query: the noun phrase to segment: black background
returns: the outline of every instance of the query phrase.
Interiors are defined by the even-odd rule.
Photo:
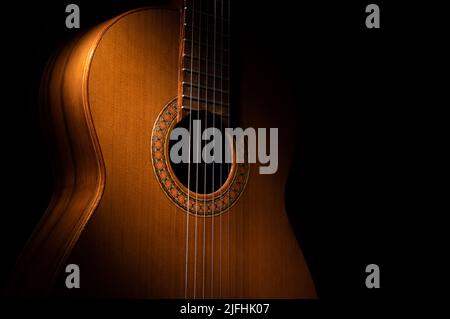
[[[448,143],[446,135],[449,82],[447,65],[449,56],[444,47],[449,38],[444,7],[438,2],[375,1],[381,8],[381,29],[365,29],[366,1],[235,1],[233,5],[242,22],[261,28],[261,41],[276,52],[274,61],[291,84],[290,90],[296,94],[300,115],[296,161],[289,179],[286,198],[289,214],[312,272],[322,304],[363,304],[371,307],[402,299],[435,297],[431,285],[440,281],[440,259],[444,252],[439,250],[443,225],[440,220],[445,211],[440,202],[444,194],[444,156]],[[3,210],[1,222],[1,282],[5,285],[17,256],[46,207],[51,193],[51,170],[37,115],[37,94],[41,75],[46,62],[57,47],[80,31],[65,29],[65,7],[70,1],[22,2],[12,5],[2,5],[3,54],[2,115],[4,174]],[[81,26],[82,30],[132,8],[165,1],[77,1],[81,11]],[[365,265],[376,262],[381,268],[381,289],[367,289],[364,284]],[[299,211],[293,210],[294,202],[303,208]]]

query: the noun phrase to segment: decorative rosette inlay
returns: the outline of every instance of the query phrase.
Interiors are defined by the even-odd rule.
[[[225,212],[236,203],[245,188],[249,174],[249,165],[245,163],[237,163],[233,164],[227,180],[222,187],[215,192],[210,194],[199,194],[188,190],[177,178],[173,172],[168,155],[169,153],[168,147],[170,132],[175,125],[178,111],[176,98],[165,106],[157,118],[153,128],[151,140],[151,157],[155,175],[162,189],[170,200],[180,208],[188,213],[204,216],[211,216],[220,214]]]

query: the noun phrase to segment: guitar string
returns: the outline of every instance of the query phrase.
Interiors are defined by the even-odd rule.
[[[188,275],[189,253],[189,217],[190,195],[190,189],[191,155],[191,133],[192,111],[191,113],[192,105],[192,94],[190,94],[189,103],[189,132],[188,163],[188,169],[187,196],[186,219],[186,236],[185,259],[185,299],[187,299],[188,293]],[[184,26],[186,31],[187,22],[186,15],[187,17],[188,2],[189,1],[185,0],[184,13]],[[191,20],[191,41],[193,38],[195,20],[193,14]],[[192,40],[191,43],[190,53],[191,57],[191,65],[193,61],[194,45]],[[193,84],[193,74],[191,69],[190,76],[190,92],[192,92]],[[192,10],[194,7],[194,1],[192,1]],[[183,98],[182,103],[183,105]]]
[[[203,12],[206,12],[206,44],[205,67],[205,110],[204,112],[205,116],[205,124],[204,129],[206,129],[208,125],[208,71],[209,47],[209,38],[208,34],[209,28],[209,7],[208,5],[209,1],[205,2],[206,7]],[[206,220],[205,216],[206,212],[206,202],[207,200],[205,195],[203,202],[203,244],[202,277],[202,294],[203,300],[205,297],[205,277],[206,245]],[[206,195],[206,185],[207,180],[206,176],[207,170],[207,166],[204,161],[204,192]],[[199,60],[199,72],[201,68],[201,60]],[[200,97],[200,88],[198,91]]]
[[[198,229],[198,183],[198,164],[199,160],[198,156],[199,144],[199,139],[198,132],[195,132],[196,138],[196,155],[195,153],[196,159],[196,177],[195,190],[196,188],[195,195],[196,200],[195,203],[195,233],[194,264],[194,295],[193,299],[197,298],[196,297],[197,275],[197,253],[198,249],[197,245]],[[197,104],[197,118],[200,112],[200,95],[199,95],[201,83],[201,73],[200,75],[201,68],[199,64],[199,71],[197,74],[197,80],[198,90],[197,99],[198,97]],[[201,40],[202,20],[199,13],[198,42],[198,60],[201,61]],[[199,1],[199,7],[198,11],[201,12],[202,10],[202,1]],[[195,12],[193,8],[193,16],[195,16]],[[193,68],[191,64],[191,73]]]
[[[227,111],[228,119],[229,126],[231,126],[231,106],[230,108],[231,100],[231,85],[230,81],[231,77],[231,63],[230,59],[231,45],[230,47],[231,29],[230,21],[231,19],[231,0],[228,0],[228,31],[227,29],[228,35],[228,55],[227,53],[228,60],[227,62],[229,70],[228,71],[228,77],[229,81],[228,86],[228,103],[229,103]],[[227,249],[228,271],[228,280],[230,280],[230,274],[229,276],[230,270],[230,216],[229,212],[230,208],[230,192],[228,192],[228,201],[227,214],[228,218],[227,229]],[[227,163],[227,170],[229,174],[231,167],[231,163]],[[233,141],[231,141],[231,147],[233,147]],[[223,4],[222,7],[223,9]]]
[[[220,95],[220,103],[223,104],[223,93],[224,89],[223,82],[224,55],[224,51],[223,44],[224,40],[223,17],[224,19],[223,8],[223,1],[220,1],[221,8],[220,9],[220,14],[221,18],[220,21],[221,25],[220,30],[221,37],[220,38],[220,53],[221,51],[220,58],[221,63],[220,76],[221,79],[220,84],[221,88]],[[219,272],[220,276],[219,285],[219,297],[223,296],[222,295],[222,258],[223,260],[222,252],[223,254],[222,247],[222,231],[223,215],[223,211],[220,217],[219,223],[220,229],[220,249]],[[223,166],[223,160],[220,165],[221,166],[220,173],[220,183],[222,186],[223,180],[223,172],[222,174]],[[220,126],[223,132],[223,120]],[[222,205],[224,204],[222,199]]]
[[[211,292],[211,299],[214,294],[213,286],[214,274],[214,222],[215,206],[214,189],[215,169],[214,171],[215,160],[213,160],[212,165],[212,180],[213,190],[211,210],[212,215],[211,226],[211,288],[210,286]],[[216,39],[216,34],[217,8],[217,4],[216,0],[214,0],[214,11],[213,20],[214,26],[213,61],[214,70],[213,71],[213,105],[213,127],[216,127],[215,119],[216,105],[215,107],[216,99]],[[216,151],[215,138],[213,138],[213,146],[214,152]],[[214,153],[214,157],[217,155]]]

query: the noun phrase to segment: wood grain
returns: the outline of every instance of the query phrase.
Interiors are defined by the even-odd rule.
[[[131,12],[109,22],[86,35],[58,58],[50,76],[48,94],[49,114],[57,141],[60,182],[57,186],[53,203],[31,240],[21,264],[24,269],[46,256],[51,256],[38,270],[56,279],[56,284],[45,275],[39,283],[57,295],[71,297],[181,298],[316,298],[315,289],[302,253],[291,228],[284,208],[284,188],[293,151],[289,138],[293,123],[289,113],[279,114],[283,97],[275,93],[271,99],[259,93],[275,88],[264,87],[256,69],[244,66],[242,79],[248,83],[242,88],[241,113],[242,127],[280,127],[279,170],[275,175],[260,175],[256,166],[252,166],[247,187],[238,202],[227,212],[217,217],[207,218],[189,215],[170,202],[161,189],[153,172],[150,155],[150,138],[153,125],[162,107],[177,95],[179,56],[179,10],[143,9]],[[79,264],[82,274],[81,289],[64,289],[64,274],[61,267],[69,263]],[[22,294],[43,294],[42,287],[36,289],[33,275],[18,276]]]

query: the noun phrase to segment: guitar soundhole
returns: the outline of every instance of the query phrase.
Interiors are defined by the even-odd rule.
[[[211,114],[204,112],[194,112],[177,123],[178,106],[176,97],[164,107],[156,119],[152,132],[151,143],[151,160],[154,172],[160,187],[171,201],[185,212],[201,216],[214,216],[228,211],[237,202],[244,190],[249,176],[249,163],[224,163],[232,160],[225,161],[226,148],[233,149],[229,137],[223,134],[224,124],[220,117],[215,117]],[[180,137],[175,141],[170,141],[171,131],[182,127],[187,130],[179,129],[178,133],[184,132],[184,139],[188,141],[186,148],[189,150],[189,132],[191,132],[191,142],[194,132],[194,121],[201,121],[200,137],[205,128],[210,128],[214,127],[222,133],[214,136],[214,141],[222,141],[222,163],[212,161],[207,165],[203,160],[203,156],[199,156],[199,163],[193,163],[194,143],[190,145],[191,161],[189,161],[189,151],[183,161],[175,163],[169,154],[173,146],[179,146]],[[211,143],[211,138],[203,142],[199,139],[198,149],[202,150],[207,144]],[[215,150],[218,150],[217,143]],[[175,147],[174,152],[178,151]]]
[[[226,182],[231,170],[231,164],[224,161],[226,149],[231,150],[231,146],[224,133],[224,124],[221,118],[209,112],[201,111],[192,111],[189,116],[185,116],[173,129],[180,127],[190,131],[190,159],[189,163],[180,162],[175,164],[170,157],[170,164],[175,175],[182,184],[192,192],[203,194],[209,194],[218,190]],[[214,145],[217,151],[217,154],[221,154],[221,162],[205,163],[203,156],[199,156],[207,144]],[[202,139],[201,134],[208,128],[216,128],[221,132],[221,136],[214,139],[206,140]],[[201,125],[200,136],[197,138],[194,130],[199,124]],[[176,140],[169,140],[169,150],[173,145],[180,142]],[[195,162],[194,160],[196,150],[200,161]],[[219,153],[220,145],[221,145],[221,152]],[[179,154],[181,157],[181,148]]]

